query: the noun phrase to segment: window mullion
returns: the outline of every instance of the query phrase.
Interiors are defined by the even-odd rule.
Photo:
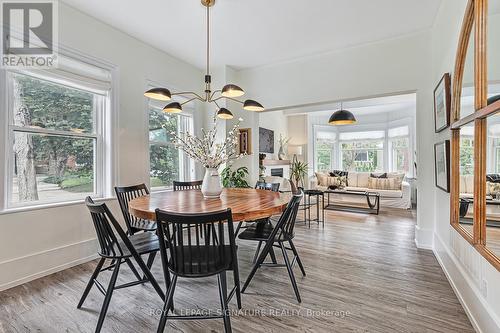
[[[10,125],[10,130],[14,132],[22,132],[32,134],[38,134],[56,136],[68,137],[79,138],[86,138],[97,139],[98,134],[75,133],[75,132],[55,130],[42,128],[26,127],[19,126],[15,125]]]

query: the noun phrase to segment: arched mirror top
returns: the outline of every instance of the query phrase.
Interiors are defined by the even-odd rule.
[[[467,5],[459,38],[459,44],[457,50],[452,86],[452,107],[451,111],[452,117],[452,122],[457,121],[471,113],[468,109],[468,105],[467,101],[472,96],[472,101],[474,98],[474,44],[473,30],[474,24],[474,8],[475,0],[469,0]],[[462,100],[463,91],[465,91],[464,95],[468,95],[468,99]],[[462,112],[462,104],[464,104],[464,112]],[[472,111],[474,107],[474,103],[472,103]]]

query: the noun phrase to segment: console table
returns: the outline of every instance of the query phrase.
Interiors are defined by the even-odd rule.
[[[319,226],[321,222],[324,229],[324,209],[325,203],[324,196],[324,192],[319,190],[304,190],[304,221],[309,223],[309,229],[311,225],[311,221],[317,222]],[[316,218],[311,220],[311,207],[315,205],[316,207]],[[311,196],[316,198],[314,203],[311,203]],[[320,198],[321,200],[321,210],[320,207]],[[306,217],[306,210],[308,214]],[[321,218],[320,215],[320,209],[321,211]]]

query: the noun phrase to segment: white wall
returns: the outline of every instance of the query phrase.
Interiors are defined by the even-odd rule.
[[[259,115],[259,127],[261,127],[275,131],[274,132],[274,154],[267,154],[266,158],[271,159],[277,159],[278,155],[279,147],[280,147],[279,142],[280,134],[284,137],[289,137],[288,132],[288,123],[287,118],[282,111],[272,111],[270,112],[261,112]],[[258,132],[255,134],[258,135]]]
[[[432,198],[441,209],[436,209],[434,213],[435,222],[434,237],[434,251],[464,306],[472,315],[472,321],[478,331],[487,332],[500,332],[500,273],[492,266],[466,241],[450,225],[449,194],[434,187]],[[455,57],[458,44],[459,33],[467,0],[445,0],[437,17],[432,36],[432,79],[436,85],[443,73],[448,72],[453,73]],[[438,134],[433,134],[433,141],[437,142],[451,138],[450,130],[447,130]],[[498,49],[500,45],[498,41],[488,47],[495,45]]]
[[[60,2],[59,13],[59,37],[62,45],[113,64],[118,68],[118,91],[112,92],[119,95],[119,104],[115,109],[117,116],[115,149],[117,154],[116,165],[116,179],[119,184],[131,184],[149,181],[148,141],[147,118],[145,111],[145,100],[142,94],[147,85],[147,80],[151,80],[179,90],[203,89],[203,72],[104,24]],[[83,262],[96,255],[96,247],[95,233],[88,213],[82,203],[73,205],[20,212],[0,213],[0,290],[5,289],[51,272]],[[116,202],[112,200],[111,205],[115,213],[119,216]],[[201,117],[195,117],[195,127],[200,127]]]
[[[418,175],[418,204],[416,234],[415,240],[418,247],[433,249],[436,255],[477,330],[481,332],[500,332],[500,273],[496,270],[449,226],[449,195],[434,187],[434,165],[433,144],[450,137],[449,130],[439,134],[434,133],[432,93],[443,73],[453,71],[459,33],[467,0],[444,0],[432,29],[409,37],[385,41],[276,65],[244,70],[238,73],[242,85],[270,109],[310,109],[322,104],[328,105],[335,101],[412,91],[417,93],[416,136]]]
[[[417,112],[416,116],[417,138],[417,155],[419,186],[418,196],[419,208],[417,215],[416,240],[420,247],[431,248],[432,242],[434,211],[433,190],[434,182],[432,145],[433,132],[432,117],[429,113],[432,108],[432,78],[429,74],[431,70],[431,35],[429,31],[402,38],[394,39],[302,59],[280,64],[238,71],[237,75],[239,82],[252,96],[256,96],[268,109],[298,109],[320,104],[328,105],[335,101],[347,100],[405,92],[417,92]],[[289,131],[289,137],[294,135]]]

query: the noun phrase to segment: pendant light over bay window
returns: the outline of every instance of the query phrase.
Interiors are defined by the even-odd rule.
[[[173,96],[178,95],[185,98],[182,103],[176,102],[171,102],[162,109],[167,113],[178,113],[182,112],[182,105],[196,100],[207,103],[213,103],[218,107],[217,117],[221,119],[232,119],[233,115],[228,109],[219,107],[217,101],[224,99],[236,102],[242,105],[244,110],[257,112],[264,111],[264,107],[257,101],[248,99],[243,102],[237,99],[245,94],[244,90],[240,87],[234,84],[225,84],[222,89],[212,90],[211,85],[212,79],[210,73],[210,8],[215,5],[216,0],[201,0],[202,5],[206,7],[206,26],[207,38],[206,61],[206,70],[204,90],[204,94],[199,94],[193,91],[179,92],[171,92],[165,88],[152,88],[143,94],[148,98],[161,101],[170,101]]]
[[[331,125],[344,125],[353,124],[357,122],[356,118],[354,116],[350,111],[346,110],[344,110],[341,102],[341,105],[340,110],[335,111],[330,117],[328,123]]]

